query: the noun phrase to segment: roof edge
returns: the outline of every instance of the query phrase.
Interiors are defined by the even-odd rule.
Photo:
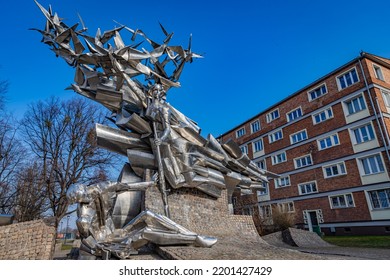
[[[363,58],[368,58],[379,62],[386,65],[390,68],[390,63],[380,60],[378,56],[368,53],[362,51],[359,56],[351,60],[339,67],[338,67],[332,71],[307,85],[284,98],[271,106],[268,107],[260,112],[254,116],[242,122],[226,132],[221,134],[218,138],[220,138],[224,136],[241,127],[246,123],[257,118],[261,115],[269,111],[288,100],[294,97],[303,91],[311,88],[322,81],[338,72],[342,69],[348,67],[348,65],[353,64]]]

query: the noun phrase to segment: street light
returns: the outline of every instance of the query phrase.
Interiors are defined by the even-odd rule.
[[[68,227],[70,215],[67,215],[67,223],[66,227],[65,232],[64,244],[66,244],[67,233],[68,231]]]
[[[61,221],[60,225],[60,229],[59,233],[62,234],[64,233],[62,231],[63,227],[62,229],[63,223],[63,221]]]

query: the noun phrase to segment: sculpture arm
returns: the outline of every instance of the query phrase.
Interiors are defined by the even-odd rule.
[[[165,141],[171,133],[171,128],[169,118],[170,120],[170,117],[169,108],[165,106],[162,109],[161,115],[162,119],[161,121],[164,128],[164,130],[162,135],[160,138],[161,141]]]

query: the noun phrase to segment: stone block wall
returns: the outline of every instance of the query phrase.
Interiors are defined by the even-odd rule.
[[[228,204],[227,191],[224,190],[221,197],[217,199],[211,197],[198,190],[189,188],[181,188],[170,192],[168,196],[168,200],[171,218],[174,221],[190,230],[200,234],[218,237],[238,237],[247,239],[258,240],[259,236],[257,232],[251,216],[237,215],[230,215],[228,209]],[[157,187],[152,187],[147,190],[145,196],[145,208],[159,214],[164,214],[164,210],[161,192]]]
[[[55,241],[55,227],[47,226],[41,219],[36,221],[32,221],[14,224],[0,227],[0,260],[49,260],[53,257]]]

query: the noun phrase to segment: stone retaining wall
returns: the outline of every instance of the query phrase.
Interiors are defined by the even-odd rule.
[[[222,191],[222,196],[217,199],[211,197],[198,190],[190,188],[181,188],[170,192],[168,196],[168,200],[171,217],[170,218],[174,221],[190,230],[200,234],[218,237],[237,237],[254,240],[258,241],[260,239],[251,216],[237,215],[233,215],[229,214],[227,192],[226,190]],[[164,208],[161,193],[157,187],[151,187],[146,191],[145,198],[145,208],[159,214],[164,214]]]
[[[53,257],[55,242],[55,228],[48,226],[41,220],[32,221],[14,224],[0,227],[0,260],[49,260]]]

